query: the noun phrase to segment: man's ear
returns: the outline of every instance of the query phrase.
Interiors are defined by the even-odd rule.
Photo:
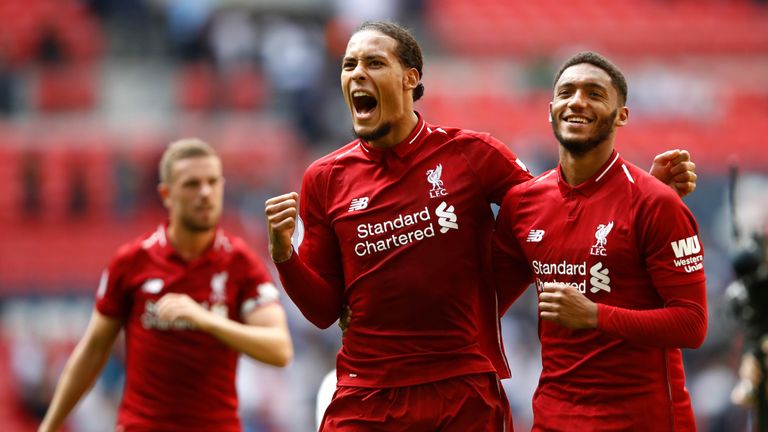
[[[403,79],[403,85],[405,90],[413,90],[417,87],[420,80],[420,76],[418,72],[415,68],[409,68],[405,73]]]
[[[170,208],[170,190],[166,183],[160,182],[157,187],[158,194],[162,200],[163,204],[166,208]]]
[[[616,118],[615,125],[620,127],[625,125],[628,123],[629,111],[628,107],[624,106],[618,110],[618,112]]]

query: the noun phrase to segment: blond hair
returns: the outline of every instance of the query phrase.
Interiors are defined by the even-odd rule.
[[[168,147],[164,152],[159,163],[159,177],[161,183],[168,183],[171,179],[171,168],[173,163],[179,160],[190,158],[211,156],[218,157],[217,153],[210,145],[198,138],[185,138],[170,143]]]

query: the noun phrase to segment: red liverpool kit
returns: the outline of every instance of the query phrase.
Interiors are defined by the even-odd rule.
[[[299,214],[304,226],[303,240],[291,259],[277,265],[285,289],[307,318],[320,327],[327,327],[338,318],[342,302],[351,306],[351,320],[337,359],[338,385],[378,388],[405,386],[426,383],[467,374],[494,372],[496,364],[500,375],[507,376],[498,334],[498,315],[492,278],[490,250],[493,222],[490,203],[499,202],[509,188],[531,177],[507,146],[487,134],[427,124],[420,116],[417,126],[403,142],[388,150],[379,150],[358,139],[313,163],[304,174]]]
[[[703,252],[695,219],[673,190],[638,168],[626,162],[614,151],[606,164],[589,180],[573,188],[562,179],[560,169],[552,170],[523,185],[513,188],[504,199],[497,224],[494,261],[502,279],[534,281],[538,288],[545,282],[561,282],[573,286],[598,305],[598,329],[573,330],[549,321],[539,320],[543,370],[533,404],[536,430],[613,430],[678,431],[695,429],[694,419],[687,393],[680,348],[700,346],[706,330],[705,276],[703,268]],[[518,293],[503,293],[502,298],[514,299]],[[507,285],[514,288],[519,282]]]
[[[165,226],[160,226],[156,231],[122,247],[102,276],[97,296],[96,307],[101,314],[123,321],[126,341],[126,378],[124,394],[118,413],[117,430],[166,431],[213,430],[222,431],[241,431],[238,412],[235,377],[238,354],[213,336],[191,329],[188,322],[176,320],[172,323],[159,320],[155,313],[155,304],[166,293],[184,293],[213,312],[241,322],[243,316],[257,307],[277,300],[277,292],[265,267],[252,254],[242,240],[227,236],[220,228],[212,245],[201,257],[190,262],[181,259],[166,239]]]

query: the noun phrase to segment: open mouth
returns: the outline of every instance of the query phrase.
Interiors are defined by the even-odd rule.
[[[583,125],[588,124],[592,122],[592,120],[582,116],[572,115],[570,116],[566,116],[564,119],[565,122],[569,124],[578,125]]]
[[[364,115],[369,114],[377,107],[378,103],[375,97],[374,97],[368,93],[361,91],[354,91],[352,94],[352,102],[355,112],[359,115]]]

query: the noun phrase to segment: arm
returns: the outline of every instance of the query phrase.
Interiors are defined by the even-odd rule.
[[[291,339],[288,331],[285,314],[279,303],[273,302],[256,308],[248,313],[244,318],[244,323],[237,322],[209,311],[185,294],[170,293],[163,296],[157,303],[157,312],[159,319],[171,321],[178,319],[188,320],[199,330],[210,334],[232,348],[264,363],[282,367],[289,363],[293,355]]]
[[[502,202],[496,222],[493,238],[492,253],[493,272],[498,302],[499,313],[501,317],[521,294],[526,290],[533,280],[533,275],[523,252],[520,248],[514,234],[513,217],[516,207],[519,188],[515,188],[509,191]]]
[[[93,384],[101,371],[108,358],[115,340],[121,328],[122,324],[119,320],[113,319],[94,310],[88,327],[85,334],[78,344],[67,362],[57,385],[50,405],[40,425],[38,432],[55,431],[59,429],[68,415],[80,399]]]
[[[703,342],[706,335],[707,323],[707,312],[705,295],[706,289],[704,281],[689,286],[673,288],[680,293],[665,299],[665,306],[659,309],[647,310],[631,310],[602,304],[598,305],[598,329],[609,334],[635,343],[665,348],[698,348]]]
[[[666,299],[664,307],[650,310],[635,310],[594,303],[576,289],[560,283],[545,283],[539,297],[540,318],[548,320],[573,329],[597,329],[613,336],[634,343],[662,348],[697,348],[703,341],[706,333],[707,319],[704,282],[687,287],[674,287],[677,294]]]
[[[695,172],[696,165],[691,160],[689,152],[685,150],[670,150],[656,156],[649,173],[662,182],[673,188],[677,194],[681,197],[693,192],[696,187],[697,176]]]
[[[293,192],[266,200],[265,207],[269,238],[269,248],[272,259],[275,263],[285,290],[307,319],[319,328],[326,328],[335,322],[341,314],[343,303],[343,285],[327,272],[328,276],[322,276],[293,251],[291,240],[297,221],[298,210],[297,206],[298,194]],[[332,267],[331,262],[336,261],[333,237],[313,215],[309,215],[302,252],[310,257],[315,256],[318,267]]]
[[[700,346],[705,337],[707,325],[707,310],[705,277],[703,267],[684,266],[680,261],[703,263],[703,250],[698,240],[696,222],[692,214],[674,194],[662,187],[651,185],[645,197],[640,198],[637,213],[634,217],[634,231],[644,259],[643,265],[649,277],[650,289],[654,290],[662,300],[664,307],[647,310],[635,310],[594,303],[576,289],[560,284],[544,284],[543,291],[539,296],[540,317],[571,328],[594,328],[619,338],[645,345],[666,348],[694,348]],[[689,246],[683,250],[682,243]]]

